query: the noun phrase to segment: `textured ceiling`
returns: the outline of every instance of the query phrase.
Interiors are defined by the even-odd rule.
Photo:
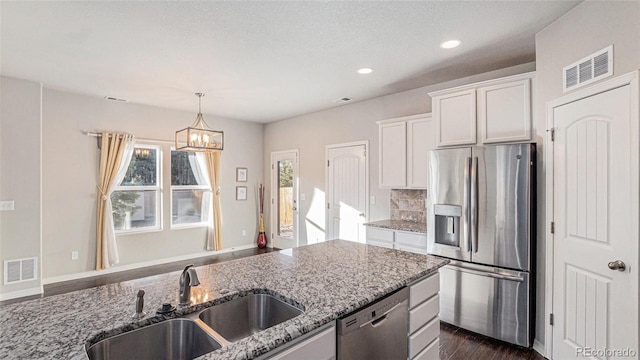
[[[137,103],[193,111],[197,109],[196,92],[204,92],[203,112],[227,118],[261,122],[269,122],[337,106],[336,99],[350,97],[358,101],[535,60],[534,34],[576,5],[579,1],[552,1],[460,2],[456,1],[330,2],[99,2],[4,2],[0,3],[1,28],[0,71],[3,75],[42,82],[46,87],[98,96],[113,96]],[[452,38],[462,39],[462,46],[452,50],[442,50],[438,44]],[[371,67],[375,71],[366,77],[355,72],[362,67]]]

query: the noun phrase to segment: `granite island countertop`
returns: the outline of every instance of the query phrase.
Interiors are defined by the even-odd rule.
[[[272,294],[290,303],[304,308],[305,312],[299,316],[203,356],[197,359],[252,359],[361,307],[420,278],[430,274],[449,262],[445,259],[340,240],[332,241],[269,253],[196,268],[201,285],[192,289],[193,305],[179,308],[172,316],[154,316],[155,310],[166,302],[177,303],[180,271],[6,305],[0,308],[0,359],[87,359],[85,345],[113,335],[189,313],[253,292]],[[138,289],[145,289],[145,309],[149,315],[138,321],[131,320]]]
[[[368,226],[382,228],[396,230],[412,232],[427,234],[427,227],[426,223],[410,221],[402,220],[393,220],[389,219],[387,220],[383,220],[366,223],[363,225]]]

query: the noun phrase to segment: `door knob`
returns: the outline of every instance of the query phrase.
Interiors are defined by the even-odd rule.
[[[608,267],[612,270],[624,271],[626,268],[626,266],[624,262],[620,260],[616,260],[608,263]]]
[[[365,214],[364,213],[360,213],[359,216],[361,217],[365,217]]]

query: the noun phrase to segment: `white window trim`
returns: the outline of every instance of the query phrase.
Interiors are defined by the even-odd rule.
[[[114,191],[147,191],[152,190],[156,192],[156,206],[155,210],[156,220],[156,225],[152,227],[146,227],[127,229],[115,230],[116,236],[121,235],[127,235],[143,233],[159,232],[163,230],[162,212],[163,204],[162,200],[163,188],[163,171],[162,166],[163,162],[162,157],[163,155],[162,146],[158,145],[144,144],[136,143],[134,148],[143,148],[157,150],[156,165],[156,173],[157,185],[133,186],[116,186]]]
[[[211,191],[210,186],[202,185],[169,185],[170,191],[170,207],[169,211],[170,215],[170,230],[178,230],[195,228],[208,227],[209,225],[209,221],[203,221],[195,223],[173,224],[173,190],[198,190]],[[170,151],[172,152],[177,150],[172,146]],[[168,172],[171,174],[171,167]]]

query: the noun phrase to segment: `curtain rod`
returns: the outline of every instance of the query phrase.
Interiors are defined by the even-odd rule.
[[[175,144],[174,143],[176,142],[171,140],[155,139],[141,138],[136,138],[136,140],[152,142],[167,143]],[[83,131],[83,134],[93,137],[99,138],[103,135],[100,133],[87,131]]]

